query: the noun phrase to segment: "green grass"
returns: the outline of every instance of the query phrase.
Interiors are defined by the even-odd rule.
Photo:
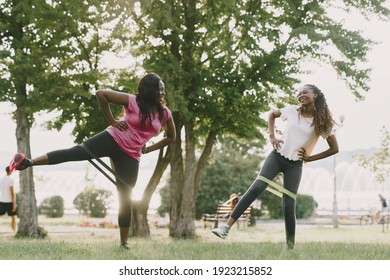
[[[78,225],[86,218],[42,219],[40,216],[40,223],[49,233],[48,238],[42,240],[30,239],[16,239],[10,230],[5,229],[10,224],[6,218],[0,218],[0,259],[7,260],[167,260],[251,260],[255,259],[272,260],[390,260],[390,230],[383,232],[381,226],[341,226],[335,229],[330,226],[317,226],[297,225],[296,244],[295,251],[287,251],[284,242],[284,227],[282,223],[262,223],[253,228],[238,229],[234,226],[227,240],[223,241],[211,234],[210,229],[196,228],[197,239],[191,240],[175,240],[169,237],[167,228],[152,228],[150,238],[135,238],[128,240],[131,250],[127,251],[120,250],[118,246],[119,233],[117,229],[83,228]]]

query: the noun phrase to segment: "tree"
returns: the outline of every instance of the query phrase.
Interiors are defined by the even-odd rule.
[[[52,121],[47,124],[49,128],[61,129],[64,124],[73,121],[75,125],[72,133],[75,137],[75,143],[81,143],[90,137],[103,130],[108,126],[99,108],[94,94],[96,90],[102,87],[115,87],[115,81],[119,76],[120,70],[108,68],[104,64],[104,59],[106,54],[113,53],[117,48],[118,42],[113,41],[112,35],[115,31],[117,25],[120,25],[124,17],[127,17],[128,10],[133,6],[134,1],[111,0],[89,0],[81,2],[76,0],[70,1],[62,1],[58,4],[62,11],[68,15],[68,21],[67,30],[69,34],[69,40],[67,43],[71,45],[73,49],[72,57],[67,61],[67,68],[64,74],[72,85],[71,89],[67,89],[73,94],[68,94],[64,100],[57,100],[61,108],[66,108]],[[115,114],[119,114],[122,109],[118,106],[112,108]],[[133,85],[134,81],[130,78],[130,84]]]
[[[377,182],[383,183],[389,178],[390,172],[390,133],[388,129],[384,126],[382,129],[382,136],[381,145],[379,149],[371,156],[367,156],[367,157],[362,154],[357,155],[357,157],[361,166],[368,169],[374,173],[376,177]]]
[[[294,85],[298,82],[296,74],[305,72],[302,62],[312,59],[332,66],[359,100],[368,89],[369,70],[362,66],[372,42],[362,37],[359,32],[345,29],[342,23],[331,19],[326,12],[337,5],[361,12],[368,18],[375,16],[382,18],[388,17],[389,11],[380,0],[364,1],[302,1],[298,0],[282,1],[236,1],[158,0],[152,1],[138,1],[128,22],[128,33],[133,40],[131,46],[133,56],[142,60],[143,69],[160,73],[166,82],[168,104],[172,110],[178,135],[184,135],[172,145],[173,155],[170,161],[171,173],[171,183],[170,236],[178,238],[195,238],[195,200],[208,158],[217,138],[222,135],[234,135],[241,138],[262,138],[259,131],[267,125],[259,118],[259,114],[269,110],[269,103],[280,104],[292,98]]]
[[[58,129],[62,126],[64,121],[68,120],[76,114],[83,120],[88,112],[91,118],[89,125],[102,126],[103,122],[99,123],[93,122],[92,112],[97,111],[88,106],[94,98],[89,92],[107,77],[108,71],[99,71],[98,67],[103,53],[113,47],[102,31],[108,23],[126,13],[126,9],[121,8],[132,5],[134,1],[102,1],[89,0],[81,2],[74,0],[65,1],[13,0],[5,0],[0,3],[0,85],[2,89],[0,93],[0,101],[7,101],[15,104],[16,108],[13,114],[16,124],[17,150],[31,158],[30,143],[30,130],[34,122],[34,115],[39,112],[45,112],[55,111],[60,115],[59,122],[53,122],[50,126]],[[20,220],[18,231],[18,236],[38,236],[37,210],[33,178],[33,168],[19,173],[20,187],[20,199],[19,212]],[[78,121],[76,126],[85,124]],[[82,138],[87,135],[76,135]]]
[[[54,196],[47,198],[45,198],[41,203],[39,207],[39,214],[42,214],[48,216],[46,217],[57,218],[62,217],[64,214],[64,199],[60,196],[56,195],[58,196]]]
[[[304,219],[312,217],[316,210],[318,206],[318,204],[315,200],[313,196],[310,195],[300,194],[297,196],[296,205],[296,215],[298,219]]]
[[[5,1],[0,4],[0,31],[1,37],[0,60],[0,85],[2,89],[0,96],[0,101],[9,101],[16,105],[14,116],[16,123],[17,150],[31,158],[30,145],[30,129],[33,123],[33,114],[43,109],[53,110],[56,103],[52,100],[58,93],[65,82],[60,72],[62,65],[55,60],[68,52],[68,47],[61,44],[66,36],[62,31],[64,27],[64,16],[44,1]],[[37,211],[32,168],[28,170],[19,174],[20,186],[20,199],[19,212],[20,222],[18,228],[18,236],[37,236],[38,232]]]
[[[104,218],[107,214],[108,208],[109,210],[110,199],[112,195],[110,191],[102,189],[96,189],[92,187],[86,187],[84,191],[77,195],[74,200],[73,203],[76,209],[82,214],[91,217]]]

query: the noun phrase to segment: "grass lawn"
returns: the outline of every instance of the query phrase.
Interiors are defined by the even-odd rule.
[[[233,228],[225,241],[219,239],[210,233],[210,229],[196,228],[197,239],[192,240],[175,240],[169,237],[168,228],[151,228],[151,236],[147,238],[135,238],[128,240],[131,250],[125,251],[119,249],[119,230],[115,228],[90,227],[104,221],[116,218],[112,217],[104,219],[89,219],[80,216],[66,217],[59,219],[49,219],[39,216],[39,224],[48,231],[48,237],[42,240],[26,239],[15,239],[9,225],[9,218],[2,216],[0,220],[0,259],[5,260],[254,260],[258,259],[265,260],[390,260],[390,230],[382,231],[382,226],[378,225],[367,226],[351,225],[342,225],[338,228],[326,225],[313,225],[297,224],[296,247],[294,251],[287,251],[284,242],[284,226],[282,222],[261,222],[255,227],[241,229]],[[89,227],[81,227],[87,223]]]

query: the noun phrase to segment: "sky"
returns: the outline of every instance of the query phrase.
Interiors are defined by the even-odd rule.
[[[372,68],[370,90],[365,95],[365,100],[356,102],[354,97],[349,91],[342,80],[337,79],[335,72],[330,66],[311,65],[312,74],[301,76],[302,84],[309,83],[315,84],[324,92],[330,109],[336,121],[342,116],[346,117],[342,128],[338,129],[337,134],[340,150],[349,151],[360,149],[368,149],[380,146],[381,127],[385,126],[390,130],[390,113],[388,108],[390,103],[390,95],[388,84],[390,80],[390,72],[388,68],[390,64],[390,22],[384,22],[376,20],[368,23],[363,17],[356,15],[351,15],[344,19],[346,27],[361,30],[364,36],[378,42],[368,54],[368,65]],[[51,150],[73,146],[73,139],[71,135],[72,125],[67,123],[60,132],[54,131],[48,131],[43,127],[44,120],[53,116],[42,115],[38,117],[37,123],[31,131],[31,148],[33,156],[37,156]],[[0,127],[2,132],[0,139],[0,151],[16,152],[15,125],[9,114],[15,109],[11,103],[0,103]],[[0,158],[0,166],[8,163],[10,159]],[[342,15],[335,14],[335,18]]]

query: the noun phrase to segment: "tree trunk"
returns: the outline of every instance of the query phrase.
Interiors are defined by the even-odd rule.
[[[24,171],[19,172],[20,191],[19,196],[18,215],[20,219],[18,227],[17,235],[23,237],[39,237],[38,226],[38,216],[35,193],[33,177],[33,168],[29,168]],[[17,125],[16,130],[17,146],[18,152],[23,153],[26,157],[31,158],[30,143],[30,127],[27,113],[22,108],[17,108],[16,113],[16,123]]]
[[[192,124],[185,124],[185,158],[184,175],[183,180],[180,187],[182,191],[181,207],[180,212],[180,218],[178,222],[176,232],[180,231],[180,236],[175,235],[174,237],[185,238],[195,238],[195,200],[196,196],[195,189],[195,173],[196,175],[197,162],[195,154],[195,150],[194,125]]]
[[[173,143],[174,154],[171,161],[171,173],[170,196],[170,211],[169,215],[170,217],[169,232],[170,236],[181,238],[183,230],[180,225],[181,213],[181,206],[183,194],[182,188],[184,180],[183,154],[182,147],[181,130],[183,126],[183,123],[178,112],[175,117],[176,133],[178,136],[174,144]]]
[[[132,204],[132,214],[130,228],[129,236],[136,237],[146,237],[150,236],[150,232],[148,224],[147,216],[148,204],[145,204],[144,201],[140,200],[141,201],[133,201]]]
[[[150,236],[150,232],[148,224],[147,215],[151,198],[155,191],[159,183],[161,178],[169,164],[172,154],[173,149],[169,145],[164,156],[164,149],[160,149],[158,160],[155,169],[149,182],[140,201],[133,201],[132,206],[132,216],[129,235],[139,237],[146,237]]]
[[[176,141],[175,152],[174,157],[171,163],[171,200],[170,223],[170,236],[177,238],[195,238],[195,204],[197,191],[206,163],[207,159],[211,152],[214,141],[216,137],[216,132],[210,132],[206,142],[205,147],[198,161],[196,158],[195,153],[196,149],[195,148],[197,141],[194,136],[194,126],[186,124],[185,129],[186,134],[185,157],[185,166],[183,165],[183,161],[181,145],[181,141]]]

